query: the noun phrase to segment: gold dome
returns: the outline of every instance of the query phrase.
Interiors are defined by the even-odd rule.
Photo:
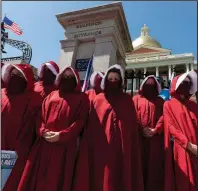
[[[161,44],[156,40],[149,36],[149,29],[146,25],[145,23],[142,29],[141,27],[141,33],[140,37],[135,40],[132,43],[135,50],[136,48],[137,47],[141,45],[143,45],[159,48],[161,48]]]

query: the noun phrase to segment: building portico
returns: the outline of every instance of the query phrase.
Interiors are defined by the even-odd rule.
[[[126,20],[123,7],[121,2],[114,3],[96,7],[60,14],[56,16],[58,21],[64,29],[65,39],[60,41],[61,46],[59,63],[59,67],[62,69],[67,65],[75,68],[79,71],[81,82],[83,84],[89,60],[93,55],[93,71],[100,71],[105,72],[108,67],[114,64],[120,64],[127,73],[135,72],[136,79],[127,79],[127,90],[131,90],[133,82],[133,90],[137,91],[144,77],[150,75],[154,75],[157,77],[161,77],[164,81],[167,87],[174,71],[177,75],[195,69],[197,64],[194,60],[194,57],[192,53],[177,54],[172,54],[171,49],[163,48],[159,41],[149,35],[149,27],[145,24],[141,29],[139,37],[132,42],[131,39]]]
[[[116,2],[111,4],[85,9],[57,15],[58,22],[61,24],[65,31],[65,39],[60,41],[61,45],[61,51],[59,63],[59,67],[62,69],[67,65],[76,68],[79,72],[82,84],[86,73],[88,63],[93,54],[94,55],[93,62],[93,70],[105,72],[108,67],[114,64],[120,64],[125,70],[126,64],[125,60],[126,56],[126,52],[133,50],[133,47],[124,12],[121,2]]]
[[[136,73],[141,72],[144,77],[148,75],[154,75],[157,77],[162,77],[167,87],[170,80],[173,72],[177,75],[195,69],[196,65],[194,59],[193,53],[177,54],[173,55],[171,50],[162,48],[161,44],[156,40],[149,35],[149,28],[145,25],[141,28],[141,33],[140,37],[133,41],[133,45],[134,49],[132,52],[126,52],[126,62],[127,64],[126,69],[129,74],[132,70]],[[133,79],[133,89],[135,92],[139,87],[139,83],[144,79],[141,79],[138,83],[137,79]],[[130,90],[131,84],[131,80],[128,80],[127,90]]]

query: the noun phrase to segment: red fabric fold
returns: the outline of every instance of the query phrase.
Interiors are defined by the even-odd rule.
[[[18,191],[51,191],[71,191],[72,182],[75,166],[75,161],[77,153],[78,147],[78,138],[82,130],[87,119],[89,108],[89,101],[87,97],[84,93],[78,92],[71,93],[62,95],[58,90],[52,92],[44,101],[42,105],[42,111],[40,119],[37,124],[37,132],[40,136],[37,140],[33,147],[25,167],[21,180],[19,184]],[[44,138],[41,137],[46,130],[61,132],[59,141],[54,143],[47,142]]]
[[[91,102],[94,100],[97,95],[94,89],[89,89],[91,90],[86,91],[86,95],[87,94],[90,101]]]
[[[97,96],[93,102],[89,118],[87,130],[85,131],[80,149],[74,182],[73,190],[80,190],[101,191],[119,191],[123,190],[128,191],[136,190],[140,191],[143,190],[143,185],[141,163],[139,148],[138,131],[136,123],[136,116],[133,103],[130,96],[124,93],[120,93],[119,96],[110,96],[107,98],[103,92]]]
[[[189,153],[186,149],[188,141],[194,144],[198,145],[198,140],[196,136],[196,132],[198,131],[197,124],[198,111],[197,110],[197,104],[193,102],[187,101],[184,106],[180,101],[173,97],[171,100],[165,103],[164,108],[165,142],[165,151],[166,155],[165,160],[165,191],[175,191],[176,189],[179,191],[196,191],[195,184],[195,178],[198,171],[196,165],[196,157]],[[173,151],[170,141],[170,136],[174,138],[174,144]]]
[[[163,190],[164,182],[164,158],[163,135],[163,106],[164,102],[162,98],[157,96],[154,100],[150,101],[147,99],[142,95],[137,95],[133,97],[133,99],[137,115],[138,124],[139,128],[139,132],[141,147],[142,163],[143,169],[144,185],[144,189],[147,191],[159,190],[159,191]],[[147,127],[152,128],[152,129],[156,129],[157,133],[151,137],[147,138],[143,136],[143,129]]]
[[[35,140],[36,133],[35,132],[35,126],[36,116],[39,108],[38,103],[38,97],[33,90],[33,74],[32,70],[28,65],[24,64],[20,64],[16,66],[24,73],[27,80],[27,88],[24,93],[16,95],[9,95],[6,89],[2,89],[2,94],[1,121],[1,150],[12,150],[17,152],[18,158],[6,183],[2,191],[9,191],[16,190],[19,182],[28,156],[32,146]],[[5,71],[5,75],[10,76],[11,69],[10,71]],[[11,64],[9,67],[13,67]]]
[[[186,99],[182,101],[180,97],[175,90],[176,84],[179,77],[180,76],[176,76],[173,80],[171,88],[171,93],[173,97],[170,101],[165,102],[164,107],[164,133],[165,141],[164,139],[165,147],[165,186],[164,191],[195,191],[196,189],[195,180],[198,173],[198,168],[196,163],[197,161],[196,157],[190,153],[186,149],[188,141],[196,145],[198,144],[198,139],[197,135],[198,129],[197,123],[198,113],[198,107],[196,103]],[[170,141],[170,137],[174,137],[174,143]],[[173,143],[173,146],[170,144]]]
[[[160,134],[163,133],[164,127],[164,119],[163,114],[159,119],[155,127],[156,132]]]
[[[16,96],[12,97],[8,97],[5,89],[3,89],[2,94],[2,110],[1,115],[2,123],[2,127],[1,134],[2,132],[1,145],[1,150],[13,150],[17,152],[18,158],[10,176],[9,177],[4,187],[3,191],[7,191],[16,190],[27,159],[28,155],[35,140],[35,128],[36,114],[38,110],[38,105],[33,102],[38,98],[35,94],[30,93],[26,93]]]
[[[52,91],[54,91],[58,88],[54,85],[52,85],[44,86],[42,81],[38,81],[40,82],[36,82],[34,85],[34,91],[40,95],[40,98],[41,106],[43,101]]]

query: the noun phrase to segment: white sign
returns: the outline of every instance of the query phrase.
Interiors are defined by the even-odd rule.
[[[17,159],[17,155],[15,151],[10,151],[2,150],[1,153],[1,177],[2,175],[1,184],[1,188],[2,190],[12,170]]]

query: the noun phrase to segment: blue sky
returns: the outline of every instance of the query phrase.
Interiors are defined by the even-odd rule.
[[[128,25],[132,40],[135,40],[140,34],[140,28],[146,23],[150,30],[150,35],[155,38],[161,43],[163,48],[171,49],[173,54],[186,53],[193,53],[197,60],[197,3],[192,1],[188,2],[183,1],[173,2],[170,1],[166,2],[156,2],[130,1],[132,2],[122,1]],[[2,17],[6,14],[7,17],[20,25],[24,32],[23,36],[20,37],[11,32],[9,33],[10,38],[27,42],[32,46],[33,54],[31,64],[37,67],[42,63],[49,60],[52,60],[58,63],[60,52],[60,45],[59,41],[64,39],[64,30],[57,21],[55,15],[61,13],[68,12],[85,8],[92,7],[104,4],[111,3],[111,1],[73,1],[51,2],[53,1],[45,2],[43,1],[39,2],[33,1],[35,2],[15,1],[12,2],[2,1]],[[9,57],[10,56],[21,56],[21,52],[18,50],[7,45],[5,50],[9,53],[3,56]]]

